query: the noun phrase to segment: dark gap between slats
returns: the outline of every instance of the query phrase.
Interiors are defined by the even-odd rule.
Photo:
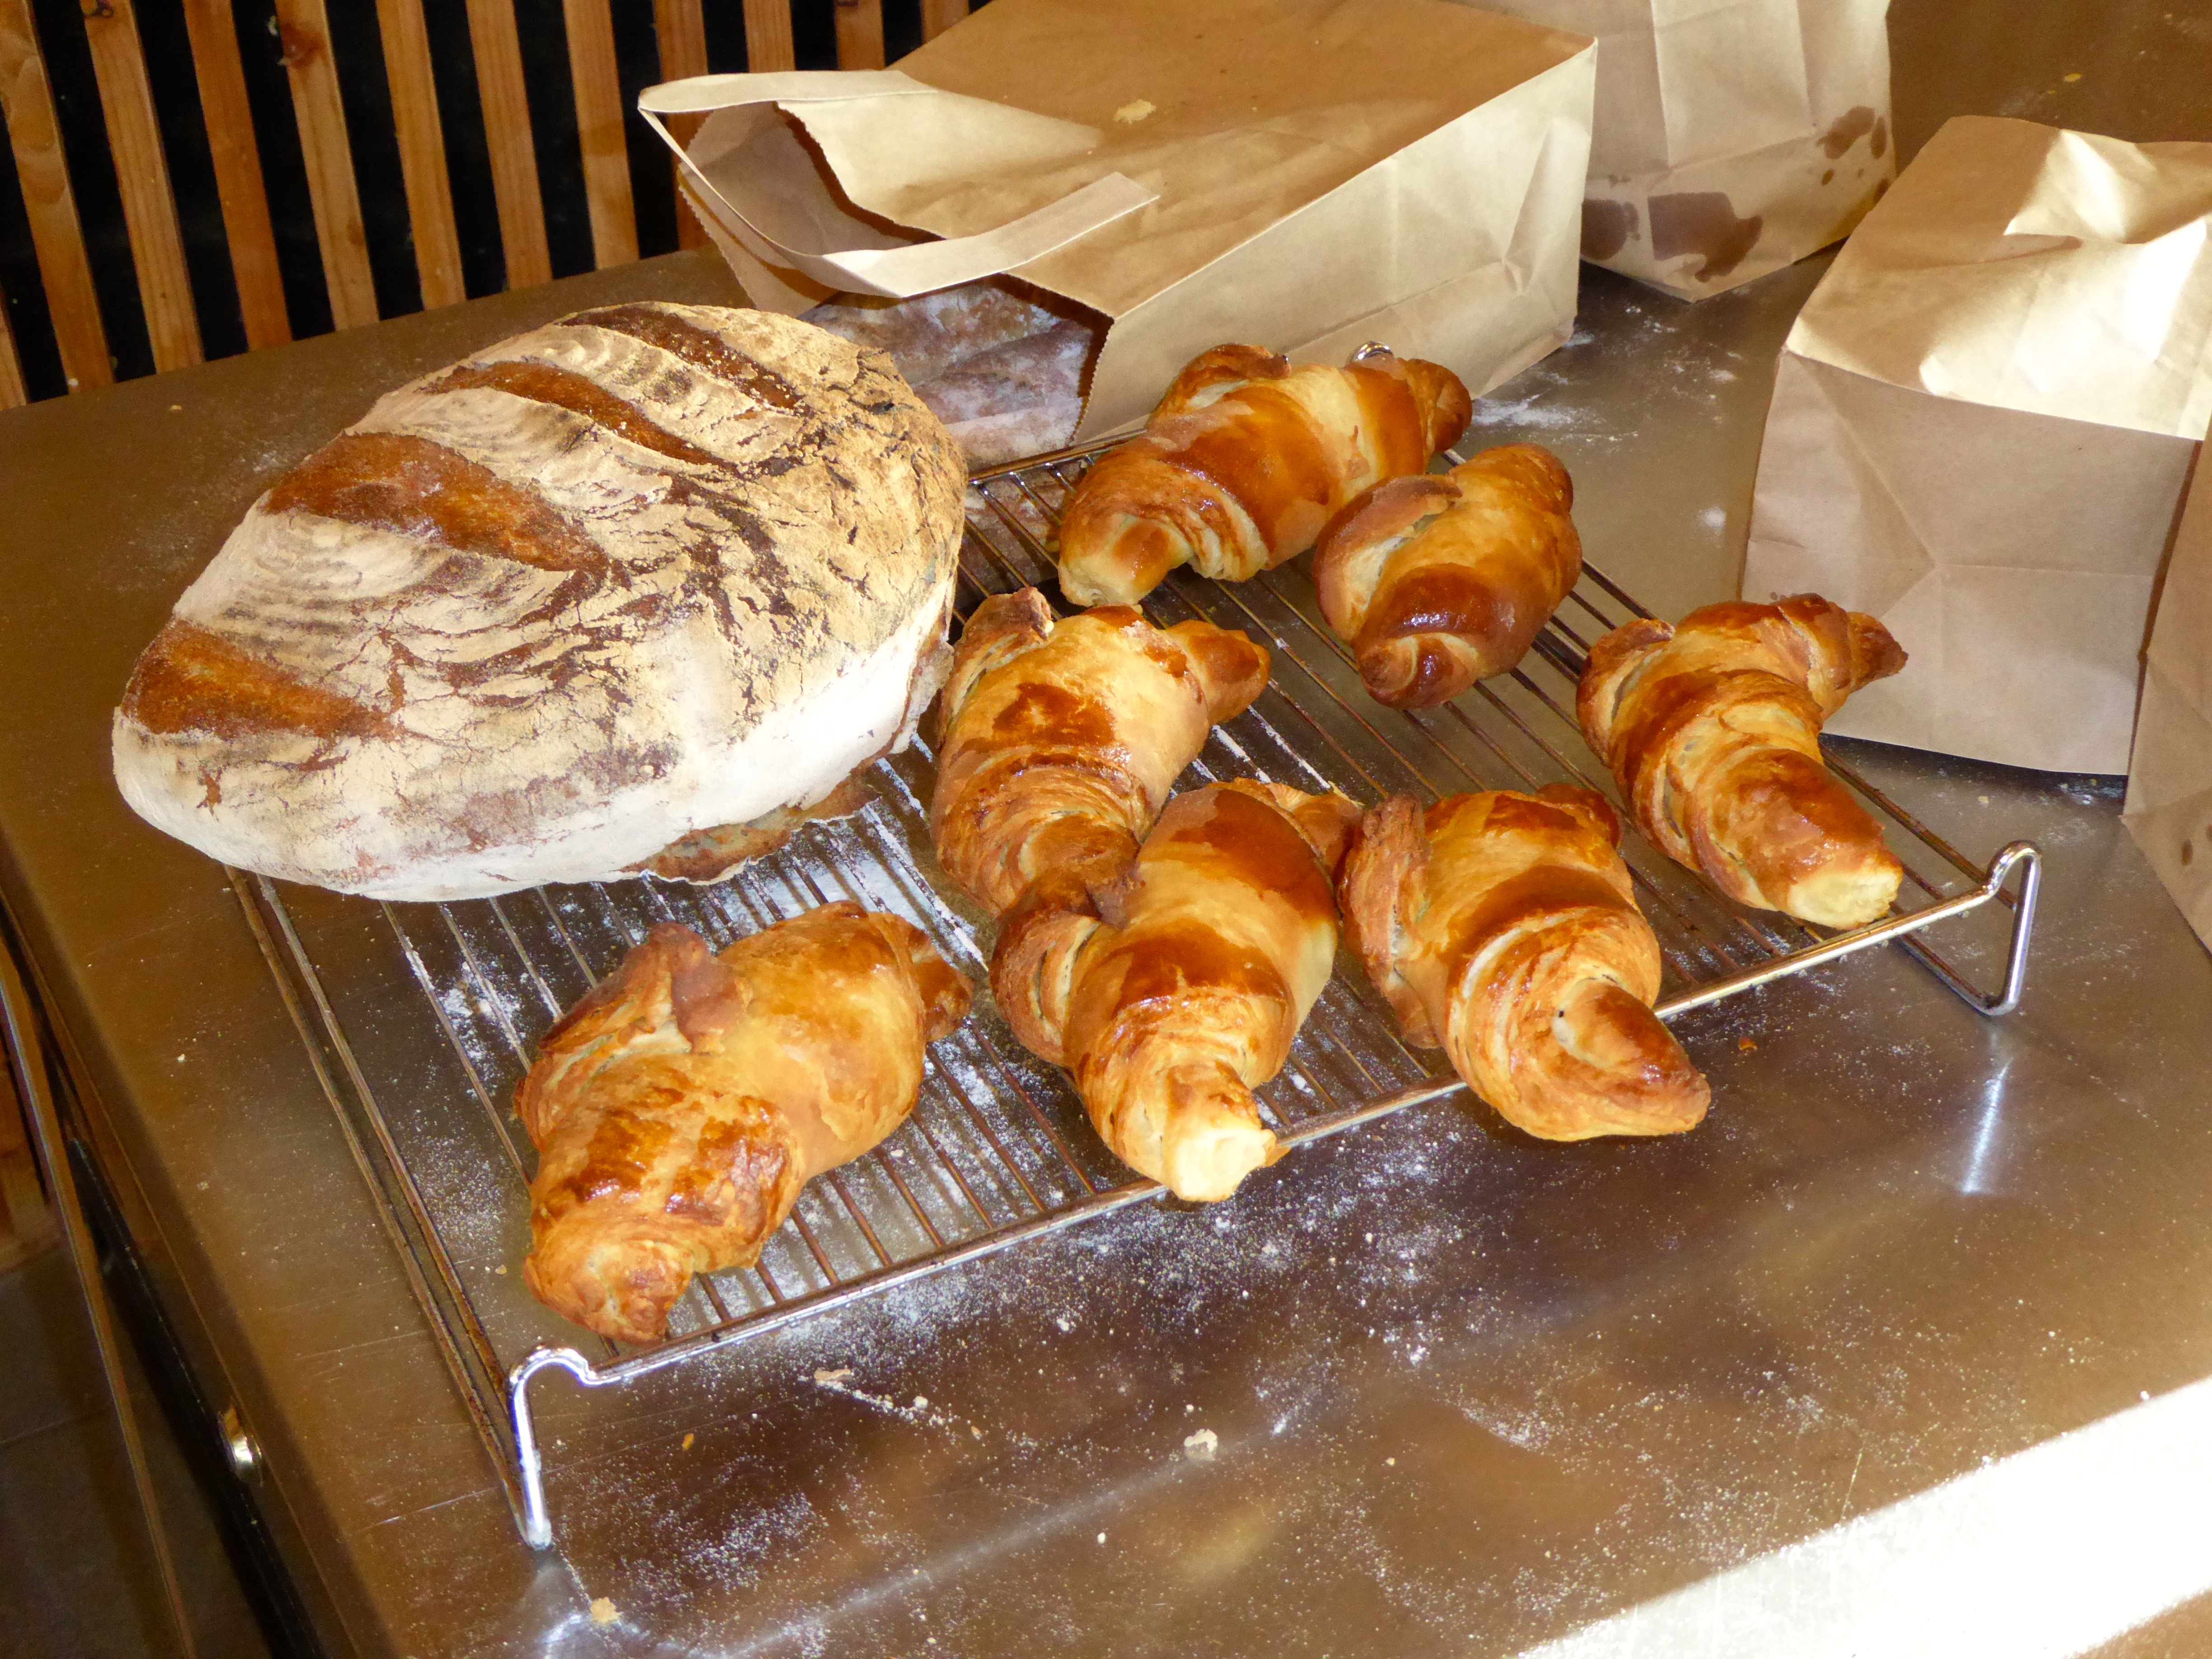
[[[151,347],[140,299],[90,52],[76,0],[32,0],[35,22],[55,103],[57,119],[115,375],[118,380],[149,374],[154,369]]]
[[[801,70],[831,70],[837,68],[834,0],[793,0],[793,35],[796,67]]]
[[[331,0],[326,5],[331,31],[330,48],[337,72],[380,317],[388,318],[422,310],[422,301],[380,28],[374,5],[357,0]]]
[[[551,266],[556,278],[593,270],[594,257],[562,0],[515,0],[514,7]]]
[[[922,44],[921,0],[883,0],[882,8],[886,64],[892,64]]]
[[[333,325],[301,149],[272,4],[267,0],[236,0],[234,10],[242,65],[291,328],[296,338],[330,332]]]
[[[65,377],[33,243],[12,149],[9,149],[8,167],[0,175],[0,300],[4,300],[7,322],[17,349],[27,397],[33,400],[63,394],[66,389]]]
[[[201,104],[181,0],[141,0],[137,15],[160,134],[175,198],[188,276],[206,358],[227,357],[246,350],[246,336],[217,188],[204,112]]]
[[[484,121],[465,5],[449,0],[431,0],[422,10],[445,149],[465,292],[471,299],[502,291],[506,284],[506,266]]]
[[[663,80],[652,6],[617,2],[611,9],[617,66],[624,115],[624,133],[638,246],[641,258],[671,252],[678,247],[676,196],[671,153],[635,108],[641,90]]]

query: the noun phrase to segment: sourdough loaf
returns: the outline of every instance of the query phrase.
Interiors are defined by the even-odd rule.
[[[719,874],[702,845],[759,850],[760,835],[719,835],[723,827],[795,820],[872,758],[903,744],[942,678],[965,477],[955,446],[884,358],[798,320],[753,311],[641,302],[583,312],[508,340],[392,392],[258,501],[140,659],[113,722],[114,769],[125,799],[149,821],[222,860],[289,879],[389,899],[446,899],[626,873],[682,842],[685,875]]]

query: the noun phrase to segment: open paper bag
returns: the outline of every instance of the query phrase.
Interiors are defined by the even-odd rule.
[[[1599,39],[1593,148],[1583,231],[1583,255],[1593,261],[1692,300],[1724,291],[1806,257],[1850,232],[1893,175],[1885,0],[1476,0],[1490,9]]]
[[[2200,939],[2212,947],[2212,478],[2201,463],[2176,535],[2162,584],[2148,651],[2124,811],[2124,821]]]
[[[1779,363],[1758,474],[1742,592],[1752,599],[1809,589],[1881,617],[1911,655],[1905,672],[1860,691],[1829,726],[1833,732],[2045,770],[2117,773],[2127,770],[2148,610],[2184,483],[2212,402],[2212,143],[2133,144],[2007,119],[1959,117],[1941,131],[1847,243],[1796,320]]]
[[[1594,51],[1588,40],[1434,0],[997,0],[886,71],[707,76],[648,88],[639,103],[648,121],[705,114],[681,155],[686,193],[756,305],[795,314],[838,290],[902,297],[1005,272],[1109,319],[1078,436],[1088,438],[1141,417],[1186,361],[1228,339],[1270,346],[1299,361],[1340,361],[1368,339],[1445,363],[1480,393],[1563,343],[1575,312],[1578,224],[1589,143]]]

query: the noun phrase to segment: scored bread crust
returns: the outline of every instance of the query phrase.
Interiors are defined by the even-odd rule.
[[[580,312],[398,388],[257,501],[139,661],[112,726],[116,777],[128,803],[151,823],[225,861],[290,879],[390,899],[444,899],[620,875],[693,834],[818,803],[866,760],[904,743],[943,672],[965,475],[956,446],[881,356],[774,313],[647,301]]]

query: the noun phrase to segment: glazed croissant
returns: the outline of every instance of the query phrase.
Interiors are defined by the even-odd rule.
[[[1532,445],[1489,448],[1444,474],[1400,477],[1372,487],[1329,523],[1317,545],[1313,569],[1322,610],[1331,628],[1351,646],[1364,684],[1377,700],[1397,708],[1428,708],[1447,702],[1480,680],[1511,669],[1578,579],[1582,548],[1571,517],[1572,484],[1565,468],[1547,451]]]
[[[1558,783],[1533,796],[1510,791],[1452,796],[1424,812],[1411,797],[1395,796],[1365,815],[1346,860],[1340,886],[1346,926],[1372,980],[1391,1004],[1410,1042],[1445,1048],[1457,1073],[1508,1121],[1537,1137],[1565,1141],[1608,1134],[1660,1134],[1689,1129],[1705,1115],[1711,1091],[1650,1007],[1660,988],[1662,962],[1656,938],[1632,902],[1631,877],[1617,850],[1620,826],[1609,805],[1596,793]]]
[[[1578,689],[1577,714],[1583,734],[1613,770],[1644,833],[1673,859],[1703,873],[1730,899],[1833,927],[1851,927],[1879,919],[1893,902],[1903,872],[1873,819],[1824,765],[1817,738],[1823,723],[1856,689],[1899,671],[1906,655],[1877,619],[1807,593],[1766,605],[1733,601],[1700,608],[1674,625],[1648,618],[1620,628],[1594,643]]]
[[[870,1150],[908,1115],[921,1079],[924,1048],[964,1018],[972,989],[906,921],[842,902],[812,909],[712,954],[697,934],[678,923],[658,926],[548,1034],[517,1093],[517,1110],[541,1158],[532,1190],[532,1247],[523,1273],[534,1294],[563,1316],[611,1339],[642,1344],[662,1335],[669,1310],[696,1273],[751,1265],[808,1179]]]
[[[1126,606],[1098,609],[1055,623],[1043,596],[1033,588],[984,600],[963,629],[943,697],[944,715],[930,824],[939,861],[955,881],[994,915],[1005,910],[1041,871],[1104,884],[1125,872],[1180,774],[1198,755],[1212,726],[1246,709],[1267,683],[1268,653],[1241,634],[1194,619],[1162,630]]]
[[[1133,604],[1184,562],[1217,580],[1243,580],[1308,550],[1334,513],[1371,483],[1420,471],[1463,433],[1473,406],[1466,388],[1448,368],[1420,360],[1399,360],[1380,346],[1365,348],[1340,369],[1317,364],[1293,369],[1278,355],[1251,345],[1223,345],[1201,355],[1178,376],[1139,436],[1102,457],[1073,491],[1060,530],[1060,580],[1064,594],[1075,605]]]
[[[1339,932],[1331,877],[1358,810],[1346,798],[1237,781],[1180,794],[1170,801],[1125,880],[1069,905],[1034,904],[1028,896],[1002,925],[993,981],[1003,1010],[1045,1057],[1065,1061],[1101,1139],[1130,1166],[1188,1200],[1226,1199],[1247,1174],[1280,1155],[1276,1138],[1261,1122],[1251,1090],[1274,1075],[1331,971]]]

